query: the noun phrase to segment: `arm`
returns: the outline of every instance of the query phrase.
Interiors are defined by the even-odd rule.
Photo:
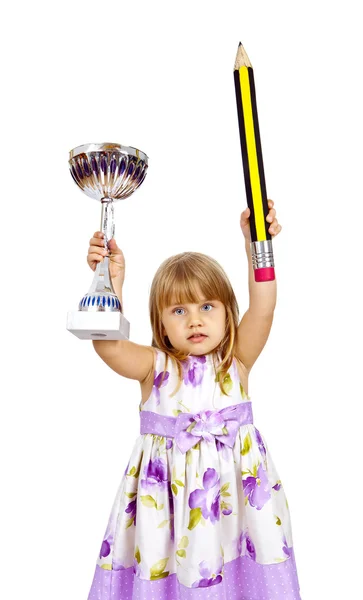
[[[255,282],[251,256],[250,241],[246,238],[245,247],[248,261],[249,299],[249,307],[242,319],[238,327],[237,333],[236,354],[249,372],[260,354],[266,343],[271,329],[276,301],[276,280],[264,282]]]
[[[154,366],[154,358],[155,352],[151,346],[145,346],[134,343],[128,340],[93,340],[92,343],[97,353],[108,366],[116,372],[124,377],[137,380],[141,383],[147,378]],[[113,286],[116,294],[120,300],[123,312],[122,299],[122,284],[115,284],[113,280]]]
[[[92,343],[97,353],[108,366],[118,374],[127,378],[138,380],[141,384],[146,379],[154,367],[154,362],[155,350],[150,346],[145,346],[134,343],[128,340],[93,340]]]

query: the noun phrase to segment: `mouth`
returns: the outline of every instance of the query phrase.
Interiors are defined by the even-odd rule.
[[[205,334],[198,333],[200,334],[193,334],[187,338],[190,339],[195,339],[193,338],[199,339],[207,337]]]

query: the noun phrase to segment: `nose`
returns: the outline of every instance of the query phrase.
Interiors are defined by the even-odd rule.
[[[190,315],[189,323],[189,327],[195,327],[203,324],[203,322],[201,318],[200,313],[196,312],[191,312]]]

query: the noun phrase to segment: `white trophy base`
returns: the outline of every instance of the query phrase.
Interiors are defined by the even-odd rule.
[[[81,339],[104,340],[112,340],[129,339],[130,324],[121,312],[97,312],[69,311],[67,314],[67,330]]]

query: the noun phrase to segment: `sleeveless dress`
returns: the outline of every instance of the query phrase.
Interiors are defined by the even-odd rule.
[[[167,355],[154,347],[156,355],[152,393],[145,403],[139,405],[140,431],[132,449],[129,462],[121,480],[98,556],[88,600],[301,600],[294,553],[289,509],[284,490],[264,438],[253,424],[252,405],[241,384],[235,358],[224,380],[227,396],[221,393],[215,370],[221,355],[190,356],[183,363],[183,380],[179,391],[171,397],[178,383],[176,364],[168,357],[167,370],[160,388]]]

